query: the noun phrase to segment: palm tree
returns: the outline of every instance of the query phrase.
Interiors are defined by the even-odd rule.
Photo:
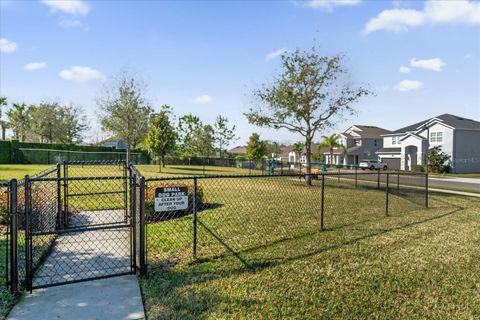
[[[333,164],[333,158],[334,148],[342,148],[343,150],[342,154],[346,154],[346,149],[344,145],[339,143],[338,140],[338,136],[335,134],[333,134],[329,136],[322,136],[323,140],[319,145],[318,148],[328,148],[330,153],[330,164]]]
[[[1,139],[4,140],[5,140],[5,129],[6,131],[5,123],[6,122],[2,121],[2,108],[3,106],[7,106],[7,98],[5,97],[0,97],[0,121]]]

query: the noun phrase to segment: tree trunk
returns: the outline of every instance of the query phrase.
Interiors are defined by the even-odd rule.
[[[306,174],[305,179],[307,187],[312,185],[311,168],[311,138],[309,137],[307,137],[306,142]]]
[[[162,162],[162,167],[166,167],[165,164],[165,156],[162,154],[161,158]]]

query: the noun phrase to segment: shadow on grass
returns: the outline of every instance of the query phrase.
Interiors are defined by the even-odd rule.
[[[160,261],[149,264],[148,274],[142,279],[142,288],[145,299],[145,305],[150,318],[174,318],[191,319],[200,318],[209,315],[221,305],[240,304],[256,305],[264,302],[251,298],[245,298],[240,301],[235,297],[219,294],[215,288],[218,284],[208,282],[229,278],[248,273],[252,274],[287,263],[308,258],[322,253],[348,246],[367,239],[399,230],[406,229],[443,218],[454,214],[464,209],[464,207],[451,205],[443,213],[425,217],[420,217],[414,221],[405,221],[398,224],[383,228],[376,228],[369,225],[364,227],[344,228],[331,232],[310,232],[241,251],[236,250],[230,246],[217,234],[207,226],[202,225],[215,239],[225,247],[228,253],[211,258],[197,259],[186,267],[176,268],[174,262],[167,263]],[[319,245],[310,249],[300,245],[314,242]],[[324,241],[319,241],[318,237],[322,237]]]

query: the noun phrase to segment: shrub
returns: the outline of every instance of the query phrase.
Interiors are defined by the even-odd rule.
[[[423,166],[421,165],[415,164],[417,165],[413,165],[412,167],[412,171],[415,172],[424,172],[425,170]]]
[[[193,213],[193,184],[180,183],[173,181],[162,181],[164,182],[149,183],[147,184],[145,202],[145,216],[147,220],[152,221],[161,221],[173,219],[182,217]],[[154,209],[155,197],[155,190],[161,187],[187,187],[188,193],[188,202],[189,206],[186,210],[170,211],[166,214],[156,213]],[[203,187],[197,186],[196,198],[197,204],[197,210],[201,210],[203,207],[203,196],[204,198]]]
[[[8,194],[5,192],[1,192],[0,190],[0,225],[6,225],[8,221]]]

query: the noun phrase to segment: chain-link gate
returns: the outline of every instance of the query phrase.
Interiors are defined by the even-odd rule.
[[[106,162],[66,162],[59,164],[49,175],[38,178],[26,178],[25,185],[26,277],[26,290],[43,287],[133,273],[135,272],[135,248],[133,243],[134,235],[135,215],[131,215],[130,178],[126,164],[122,161],[110,161]]]

